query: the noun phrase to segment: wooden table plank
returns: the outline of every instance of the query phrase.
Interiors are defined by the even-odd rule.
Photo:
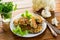
[[[55,0],[56,2],[56,10],[54,11],[59,12],[60,12],[60,0]]]
[[[55,1],[57,2],[56,5],[56,10],[54,11],[59,12],[60,12],[60,0],[57,1],[57,0]]]
[[[58,5],[60,2],[60,0],[55,0]]]

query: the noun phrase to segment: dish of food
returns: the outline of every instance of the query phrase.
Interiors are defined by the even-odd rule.
[[[44,19],[40,16],[36,14],[32,13],[28,12],[30,11],[26,11],[23,13],[21,13],[12,19],[11,18],[10,27],[11,31],[15,34],[22,37],[33,37],[38,35],[42,33],[43,33],[46,28],[47,27],[45,21],[44,23]]]

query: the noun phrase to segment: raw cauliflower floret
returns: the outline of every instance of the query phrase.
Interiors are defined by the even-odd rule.
[[[51,17],[51,14],[49,10],[49,7],[46,7],[44,11],[43,9],[41,15],[46,18],[47,17]]]
[[[58,26],[58,22],[56,18],[56,17],[52,19],[52,24],[56,26]]]
[[[49,7],[49,10],[55,10],[55,0],[33,0],[33,9],[34,11],[38,11],[39,9],[44,8],[47,6]]]

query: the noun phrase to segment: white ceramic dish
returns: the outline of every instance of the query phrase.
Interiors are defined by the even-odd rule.
[[[47,25],[44,21],[42,24],[42,28],[43,28],[39,33],[33,34],[29,34],[22,36],[18,34],[14,34],[21,37],[34,37],[42,34],[45,30],[47,26]],[[13,21],[18,18],[20,18],[22,13],[20,13],[20,14],[11,19],[10,26],[11,32],[14,28]],[[32,14],[34,15],[33,12]],[[44,20],[42,17],[41,18]],[[36,16],[37,16],[37,15],[36,14]]]

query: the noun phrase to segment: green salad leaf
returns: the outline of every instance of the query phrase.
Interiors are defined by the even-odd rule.
[[[28,30],[23,31],[19,25],[14,29],[13,28],[13,32],[16,34],[20,34],[19,35],[23,36],[27,34],[28,34]]]
[[[24,13],[20,16],[24,17],[28,17],[26,18],[30,19],[32,15],[31,16],[31,12],[30,14],[28,10],[26,10],[25,13]]]

